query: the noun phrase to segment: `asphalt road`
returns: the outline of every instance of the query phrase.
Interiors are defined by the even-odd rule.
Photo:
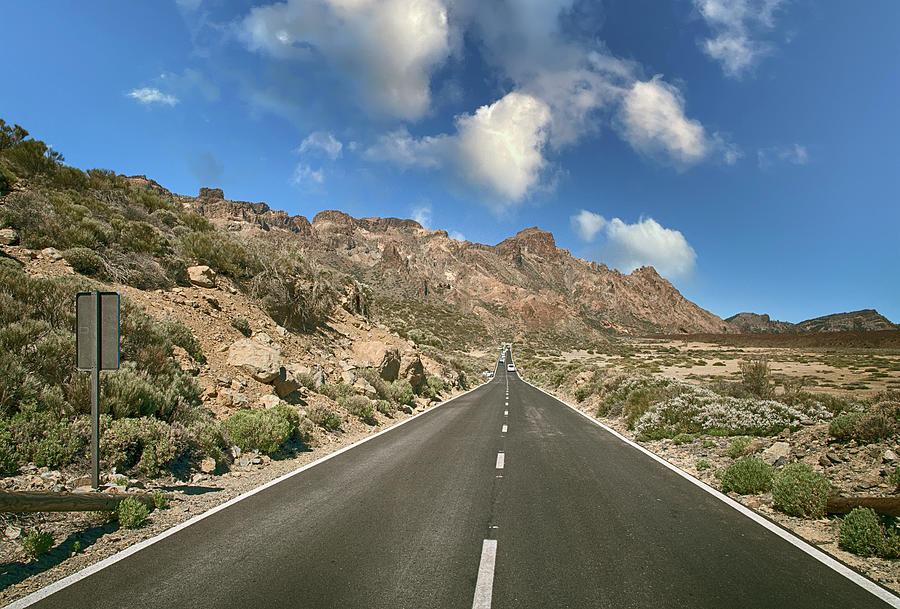
[[[586,419],[507,372],[504,365],[489,384],[212,515],[39,601],[35,607],[145,607],[462,608],[488,605],[495,608],[591,607],[800,608],[888,606],[869,592]],[[495,551],[494,563],[481,557],[489,547]]]

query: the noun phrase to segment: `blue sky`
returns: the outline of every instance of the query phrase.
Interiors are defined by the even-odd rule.
[[[462,239],[492,244],[534,224],[553,233],[560,248],[625,271],[651,263],[691,300],[723,317],[748,310],[790,321],[871,306],[900,323],[900,109],[899,38],[900,2],[879,0],[856,5],[808,0],[549,0],[482,2],[478,0],[295,0],[265,4],[203,0],[73,3],[61,1],[6,3],[0,53],[6,60],[0,92],[0,116],[53,145],[73,166],[148,175],[176,193],[195,194],[200,186],[220,186],[231,199],[258,201],[310,218],[323,209],[340,209],[356,216],[413,217]]]

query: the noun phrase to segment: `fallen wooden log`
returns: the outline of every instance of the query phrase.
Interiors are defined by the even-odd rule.
[[[130,493],[107,493],[98,491],[77,493],[73,492],[31,491],[0,491],[0,512],[59,512],[82,511],[108,511],[115,510],[123,499],[130,497],[134,498],[151,508],[155,506],[152,494],[144,492]]]
[[[859,496],[855,497],[841,496],[833,496],[828,498],[825,511],[829,514],[844,514],[849,513],[854,507],[867,507],[872,509],[881,514],[891,516],[900,517],[900,496],[884,497],[869,497]]]

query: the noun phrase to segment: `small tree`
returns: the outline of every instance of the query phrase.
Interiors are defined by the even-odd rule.
[[[749,393],[760,398],[767,399],[773,397],[774,393],[774,389],[771,376],[771,371],[767,360],[764,358],[753,360],[743,360],[740,365],[742,376],[742,385]]]

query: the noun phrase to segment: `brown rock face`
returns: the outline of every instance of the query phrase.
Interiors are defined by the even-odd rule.
[[[256,380],[263,383],[270,383],[279,377],[281,369],[281,355],[280,350],[277,346],[270,344],[265,344],[254,339],[242,339],[232,344],[228,351],[228,363],[233,366],[241,368]]]
[[[310,261],[350,276],[373,289],[373,316],[400,309],[438,312],[446,332],[480,341],[484,335],[527,338],[533,334],[550,334],[574,340],[602,341],[608,333],[683,332],[717,333],[735,330],[732,326],[684,298],[672,285],[649,267],[626,275],[589,261],[573,258],[568,251],[557,247],[553,235],[536,227],[526,229],[494,246],[452,240],[445,231],[428,231],[415,221],[392,218],[356,218],[335,209],[317,213],[311,223],[301,216],[292,217],[260,203],[255,204],[217,199],[207,193],[204,197],[179,197],[184,206],[234,230],[260,229],[294,234],[297,246]],[[385,366],[385,374],[392,376],[396,364]],[[465,323],[474,330],[462,331]]]
[[[741,333],[782,334],[818,332],[863,332],[887,330],[893,330],[897,327],[874,309],[865,309],[858,311],[834,314],[807,320],[795,324],[788,322],[770,320],[770,316],[744,312],[730,317],[726,321],[736,327]]]

